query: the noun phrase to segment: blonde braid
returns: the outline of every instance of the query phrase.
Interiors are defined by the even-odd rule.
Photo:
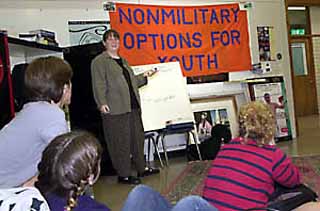
[[[65,207],[65,211],[72,211],[74,207],[78,206],[77,205],[78,197],[82,195],[88,183],[89,182],[85,180],[81,180],[79,185],[77,185],[75,186],[75,190],[71,190],[69,194],[69,197],[67,202],[67,206]]]

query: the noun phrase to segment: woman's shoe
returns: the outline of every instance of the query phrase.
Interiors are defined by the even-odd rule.
[[[141,179],[138,177],[132,176],[126,177],[118,176],[118,183],[125,184],[130,184],[134,185],[141,184]]]
[[[143,173],[138,173],[138,177],[142,177],[151,175],[156,174],[158,174],[160,171],[160,169],[156,168],[146,167]]]

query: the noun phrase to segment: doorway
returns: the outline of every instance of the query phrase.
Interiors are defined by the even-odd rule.
[[[306,37],[302,37],[300,38],[291,38],[290,46],[291,50],[293,68],[294,92],[295,106],[295,110],[296,116],[305,116],[314,114],[318,114],[317,101],[316,83],[315,76],[312,54],[312,47],[310,38]]]

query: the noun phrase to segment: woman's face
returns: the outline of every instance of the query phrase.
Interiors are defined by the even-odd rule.
[[[106,40],[104,43],[105,48],[109,51],[113,51],[114,52],[118,51],[120,44],[119,39],[112,34],[110,34],[110,35]]]

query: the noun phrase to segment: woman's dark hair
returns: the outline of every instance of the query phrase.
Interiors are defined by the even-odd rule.
[[[54,194],[67,199],[66,210],[71,210],[77,205],[77,199],[83,192],[86,186],[89,185],[89,180],[90,176],[92,184],[99,177],[100,171],[100,164],[102,149],[100,144],[94,136],[86,132],[70,132],[56,137],[45,149],[42,154],[42,158],[38,166],[39,175],[38,176],[38,180],[35,185],[43,195]]]
[[[232,137],[231,131],[227,125],[220,124],[216,124],[216,125],[212,127],[211,131],[211,135],[212,139],[213,139],[221,144],[222,142],[225,143],[229,143]]]
[[[58,103],[63,95],[64,85],[69,84],[72,76],[72,70],[71,66],[62,59],[57,57],[50,56],[36,59],[29,64],[26,70],[25,77],[25,85],[26,89],[27,101],[45,101],[49,102],[53,101],[56,103]]]
[[[110,29],[106,31],[103,35],[103,41],[105,42],[109,37],[113,36],[115,38],[120,39],[120,35],[119,34],[116,30]]]

